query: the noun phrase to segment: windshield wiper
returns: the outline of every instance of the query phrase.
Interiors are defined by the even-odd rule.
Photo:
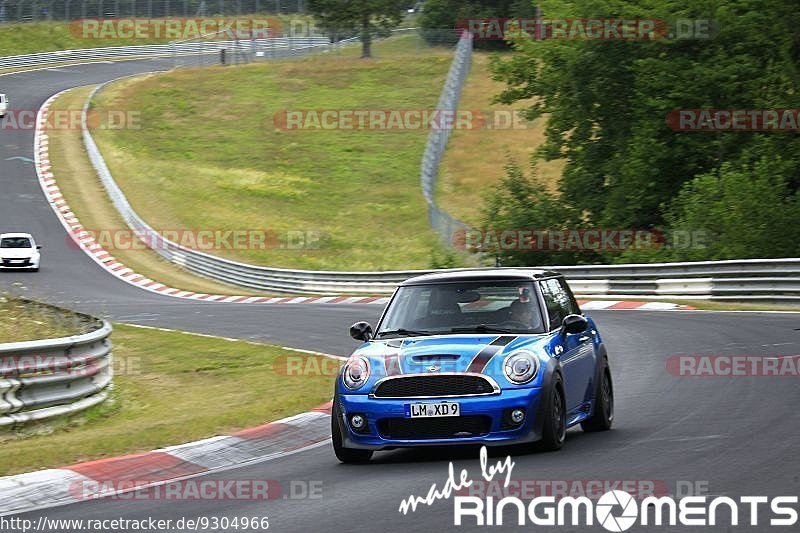
[[[514,329],[506,328],[499,326],[487,324],[480,324],[473,326],[453,327],[450,331],[454,333],[463,332],[488,332],[511,333],[518,333],[525,330]]]
[[[425,331],[411,330],[403,328],[398,329],[379,332],[378,335],[380,337],[387,335],[414,336],[423,336],[434,335],[436,332]]]

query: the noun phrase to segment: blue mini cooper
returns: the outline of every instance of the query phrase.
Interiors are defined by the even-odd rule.
[[[536,442],[539,449],[556,450],[562,447],[568,427],[580,423],[584,431],[606,431],[612,426],[614,407],[612,379],[605,347],[592,319],[582,314],[562,274],[543,270],[486,269],[430,274],[406,280],[395,292],[374,331],[367,322],[358,322],[349,329],[352,337],[363,342],[343,366],[336,379],[332,421],[332,441],[337,458],[344,463],[369,461],[374,451],[405,447],[458,444],[505,445]]]

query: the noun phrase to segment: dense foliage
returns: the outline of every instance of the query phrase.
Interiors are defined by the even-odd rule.
[[[440,42],[443,31],[453,30],[464,27],[463,22],[472,19],[534,17],[536,12],[532,0],[428,0],[424,3],[419,22],[422,35],[432,42]],[[507,48],[508,44],[501,40],[475,40],[475,48]]]
[[[750,257],[783,257],[800,255],[800,232],[795,225],[800,213],[800,138],[795,131],[747,132],[673,131],[666,120],[671,111],[682,109],[793,109],[798,107],[798,61],[800,57],[800,3],[793,0],[541,0],[543,15],[548,18],[609,17],[661,19],[673,26],[677,19],[710,19],[712,31],[694,38],[639,40],[516,39],[513,54],[494,63],[495,78],[508,84],[497,100],[510,104],[523,102],[528,118],[547,116],[547,140],[535,157],[567,159],[556,206],[557,220],[543,220],[535,201],[553,203],[548,193],[537,191],[526,221],[514,220],[514,224],[540,227],[543,222],[562,227],[661,228],[667,236],[689,233],[701,236],[688,246],[668,246],[656,251],[604,255],[603,261],[716,259]],[[488,213],[494,217],[493,205],[523,176],[515,168],[488,201]],[[582,258],[561,256],[554,261],[562,264]],[[528,260],[520,256],[511,261],[523,264]],[[485,225],[496,223],[488,216]]]
[[[329,33],[334,40],[346,35],[354,33],[359,36],[362,44],[362,57],[366,58],[371,57],[372,38],[377,35],[385,35],[392,29],[398,26],[405,16],[408,5],[408,0],[309,0],[308,5],[309,12],[314,15],[319,25]]]

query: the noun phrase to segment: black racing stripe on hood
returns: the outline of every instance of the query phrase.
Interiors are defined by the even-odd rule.
[[[500,352],[503,348],[517,338],[516,336],[502,336],[497,338],[481,350],[473,359],[470,363],[467,369],[467,372],[474,373],[482,373],[486,366],[493,356]]]

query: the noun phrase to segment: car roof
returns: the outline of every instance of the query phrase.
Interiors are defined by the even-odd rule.
[[[472,281],[529,281],[542,278],[560,276],[558,272],[540,269],[498,268],[486,268],[484,269],[462,269],[439,272],[417,276],[406,280],[399,286],[418,285],[440,283]]]
[[[24,237],[28,238],[33,239],[32,235],[28,233],[0,233],[0,238],[13,238]]]

